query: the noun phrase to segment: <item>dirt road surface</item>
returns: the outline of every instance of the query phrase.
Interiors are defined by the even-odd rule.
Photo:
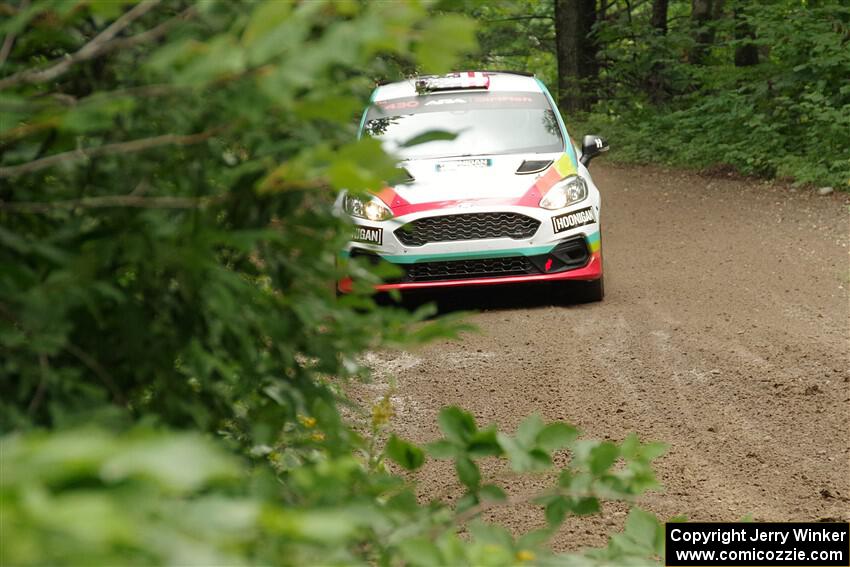
[[[633,430],[643,439],[665,441],[671,446],[656,468],[664,489],[641,497],[640,504],[663,519],[680,513],[702,521],[735,521],[747,515],[766,521],[850,520],[850,339],[848,313],[850,230],[847,193],[821,196],[812,191],[736,179],[719,179],[657,168],[614,166],[598,160],[591,172],[603,195],[603,246],[607,296],[601,304],[555,306],[539,288],[440,297],[444,305],[481,309],[468,319],[482,330],[458,340],[437,342],[415,353],[377,353],[370,358],[378,374],[375,383],[357,387],[353,396],[367,403],[383,395],[389,375],[396,379],[394,431],[416,443],[438,438],[436,419],[439,408],[453,403],[473,412],[480,426],[492,422],[511,432],[526,415],[538,411],[546,420],[563,420],[579,426],[588,438],[620,439]],[[557,550],[603,545],[606,534],[623,524],[625,506],[606,505],[600,518],[568,520],[554,542]],[[423,498],[460,495],[450,463],[429,463],[416,477]],[[525,507],[499,510],[490,515],[519,533],[545,523],[541,513]],[[502,482],[510,493],[523,493],[546,483],[541,479]]]

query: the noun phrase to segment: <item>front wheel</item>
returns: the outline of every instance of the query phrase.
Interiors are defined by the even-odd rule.
[[[580,303],[589,303],[602,301],[604,297],[604,276],[600,276],[600,279],[583,282],[578,282],[578,287],[576,295],[576,300]]]
[[[558,303],[569,304],[577,304],[597,302],[602,301],[604,297],[604,276],[598,279],[589,281],[568,281],[555,284],[555,297]]]

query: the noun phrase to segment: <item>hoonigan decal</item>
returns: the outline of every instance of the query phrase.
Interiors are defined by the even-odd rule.
[[[377,227],[372,227],[359,225],[355,225],[352,236],[352,241],[378,245],[383,245],[383,228]]]
[[[592,207],[585,208],[556,216],[551,218],[554,233],[558,233],[582,226],[594,223],[596,220]]]

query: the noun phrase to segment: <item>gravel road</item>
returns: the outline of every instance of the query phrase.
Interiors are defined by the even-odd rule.
[[[381,396],[390,375],[396,380],[394,431],[422,443],[437,438],[436,414],[443,405],[455,404],[470,410],[481,424],[494,423],[512,431],[524,416],[536,411],[549,420],[563,420],[579,426],[588,437],[620,439],[633,430],[643,439],[665,441],[671,446],[656,468],[664,489],[644,496],[639,504],[664,518],[683,513],[693,520],[734,521],[748,515],[764,521],[850,520],[850,323],[848,316],[850,229],[847,194],[818,195],[813,191],[737,179],[709,177],[658,168],[614,166],[598,159],[591,170],[603,196],[603,245],[607,296],[601,304],[553,306],[539,287],[440,297],[444,306],[466,306],[482,310],[468,318],[481,330],[458,341],[440,341],[413,353],[377,353],[370,358],[379,376],[374,384],[355,387],[354,396],[365,403]],[[568,520],[555,540],[558,550],[603,544],[605,534],[623,523],[625,507],[608,504],[599,518]],[[460,495],[449,464],[429,463],[416,477],[423,498]],[[497,510],[491,515],[519,533],[545,522],[532,507]],[[540,479],[502,481],[510,493],[526,492],[546,483]]]

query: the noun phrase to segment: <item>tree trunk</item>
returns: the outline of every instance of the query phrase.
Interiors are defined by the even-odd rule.
[[[689,61],[693,64],[702,64],[704,61],[713,42],[714,36],[713,30],[709,25],[713,15],[712,0],[692,0],[692,4],[691,19],[694,30],[693,39],[695,44],[689,56]]]
[[[667,31],[668,5],[668,0],[653,0],[652,9],[651,24],[652,28],[662,35],[665,35]]]
[[[556,55],[558,66],[558,96],[560,109],[565,112],[588,111],[595,100],[594,81],[598,73],[598,64],[596,60],[597,46],[591,31],[596,20],[596,0],[555,0]]]
[[[725,6],[725,0],[712,0],[712,9],[711,7],[712,15],[712,19],[716,21],[721,19],[723,17]]]
[[[662,64],[657,61],[651,67],[648,83],[648,94],[651,100],[654,104],[658,104],[667,98],[667,88],[663,73],[664,69]],[[668,0],[653,0],[652,6],[651,25],[655,34],[659,38],[666,35],[667,31],[668,5]]]
[[[733,10],[733,16],[735,24],[734,29],[735,39],[739,41],[734,53],[734,62],[736,67],[754,66],[759,64],[759,54],[757,45],[751,40],[755,40],[755,31],[753,28],[743,16],[741,7],[737,6]]]

